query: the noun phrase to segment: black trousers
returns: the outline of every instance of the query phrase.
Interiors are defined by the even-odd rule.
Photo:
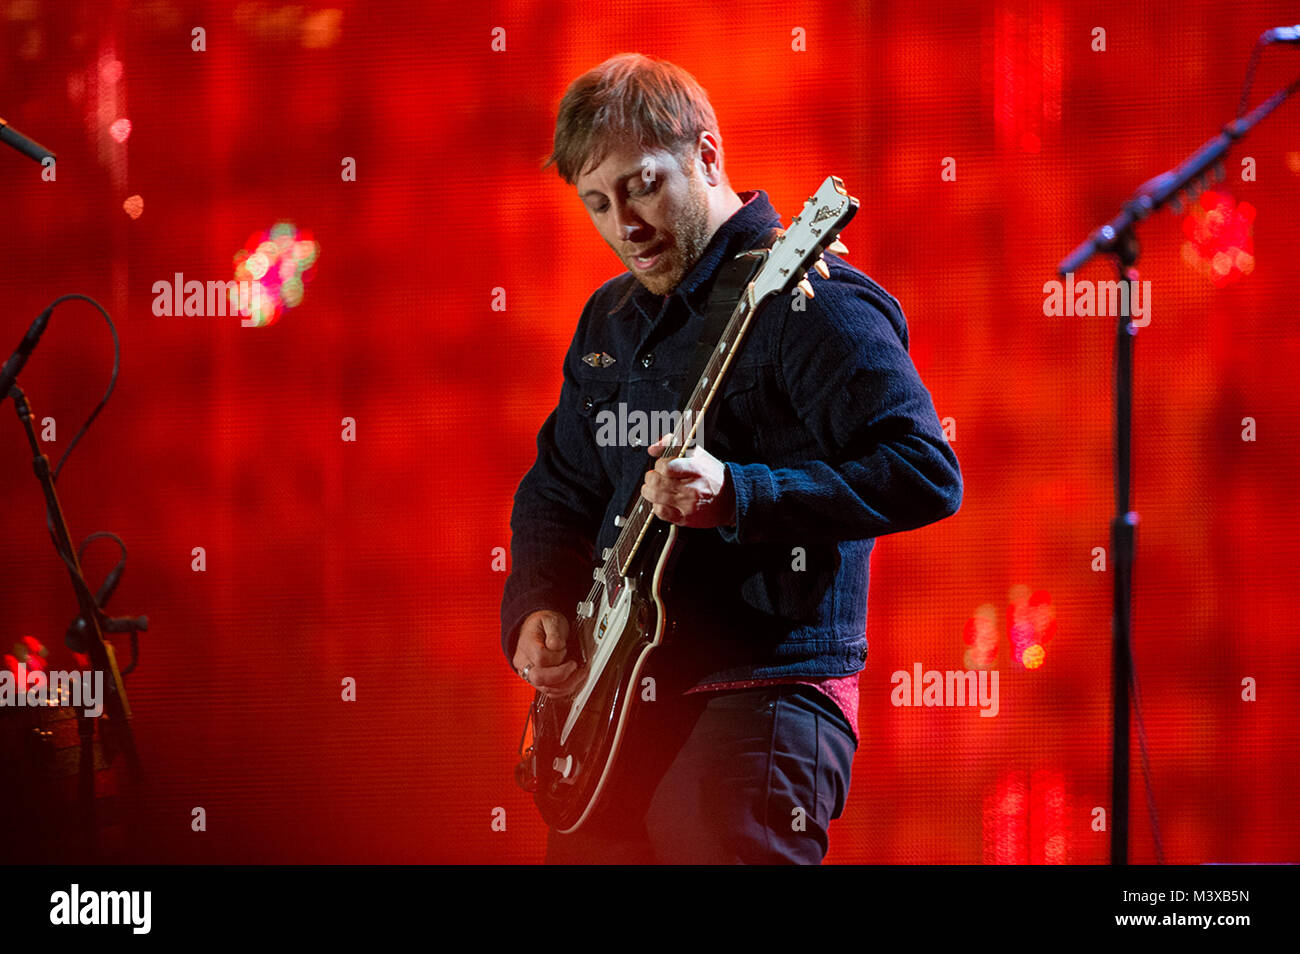
[[[624,746],[598,809],[577,831],[567,835],[549,832],[546,859],[547,864],[686,864],[821,863],[828,848],[828,823],[842,813],[848,792],[856,743],[846,719],[834,702],[810,686],[782,685],[755,689],[670,696],[651,702],[638,701],[629,722]]]

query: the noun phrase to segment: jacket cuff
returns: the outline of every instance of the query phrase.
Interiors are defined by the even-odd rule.
[[[717,528],[724,541],[731,543],[755,543],[753,527],[761,526],[761,515],[775,499],[776,491],[771,468],[764,464],[756,463],[746,464],[724,463],[727,478],[733,487],[736,509],[734,525]]]

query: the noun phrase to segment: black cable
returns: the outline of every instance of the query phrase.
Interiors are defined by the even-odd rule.
[[[1253,84],[1253,79],[1260,56],[1266,44],[1262,41],[1262,36],[1253,49],[1249,60],[1236,116],[1239,119],[1245,114],[1251,88]]]
[[[114,361],[109,383],[103,396],[65,450],[53,472],[53,478],[56,482],[63,466],[73,449],[105,406],[115,387],[120,365],[120,340],[115,327],[107,311],[94,299],[80,293],[72,293],[55,299],[48,307],[51,310],[64,301],[75,299],[84,300],[96,308],[103,316],[108,324],[114,343]]]
[[[67,300],[78,299],[86,301],[92,305],[102,314],[109,326],[114,343],[114,361],[109,383],[105,393],[65,450],[52,474],[52,481],[57,482],[60,472],[72,450],[102,410],[114,389],[120,366],[120,340],[110,316],[98,302],[88,296],[78,293],[71,293],[57,298],[46,307],[51,313],[60,304]],[[55,533],[51,515],[47,509],[47,527],[54,542],[56,551],[71,571],[76,575],[77,569],[70,554],[63,552]]]
[[[88,544],[94,540],[100,538],[110,538],[117,543],[121,552],[122,562],[124,563],[127,557],[127,549],[123,541],[114,533],[107,531],[98,531],[87,536],[83,541],[78,550],[78,560],[80,561]]]
[[[71,300],[84,300],[98,310],[108,325],[114,346],[114,360],[109,382],[103,395],[64,451],[52,473],[52,481],[56,483],[62,469],[72,451],[104,408],[115,388],[120,366],[120,339],[111,317],[101,304],[89,296],[77,292],[57,297],[46,309],[52,311],[63,302]],[[73,574],[77,575],[77,565],[88,544],[96,539],[104,537],[113,539],[119,546],[122,556],[121,563],[124,564],[127,557],[127,549],[120,537],[108,531],[98,531],[87,536],[80,545],[76,562],[62,548],[54,531],[52,516],[47,508],[47,527],[54,542],[56,551]],[[131,630],[131,663],[119,673],[124,677],[135,669],[139,660],[138,631]]]
[[[1142,772],[1157,864],[1165,864],[1157,810],[1152,785],[1145,726],[1143,717],[1135,662],[1133,657],[1131,640],[1129,646],[1130,667],[1129,668],[1133,710],[1136,718],[1137,734],[1142,765]]]

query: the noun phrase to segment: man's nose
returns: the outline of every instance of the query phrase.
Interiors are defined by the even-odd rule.
[[[646,228],[645,223],[630,210],[625,204],[619,211],[617,224],[619,238],[625,242],[634,241],[636,233]]]

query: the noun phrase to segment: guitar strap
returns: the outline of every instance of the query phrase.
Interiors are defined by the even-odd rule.
[[[684,384],[684,390],[678,396],[677,407],[684,408],[716,347],[728,322],[747,286],[765,260],[764,256],[752,256],[741,253],[723,265],[713,285],[705,311],[699,337]],[[753,249],[769,249],[783,233],[782,229],[774,227],[765,232]]]

